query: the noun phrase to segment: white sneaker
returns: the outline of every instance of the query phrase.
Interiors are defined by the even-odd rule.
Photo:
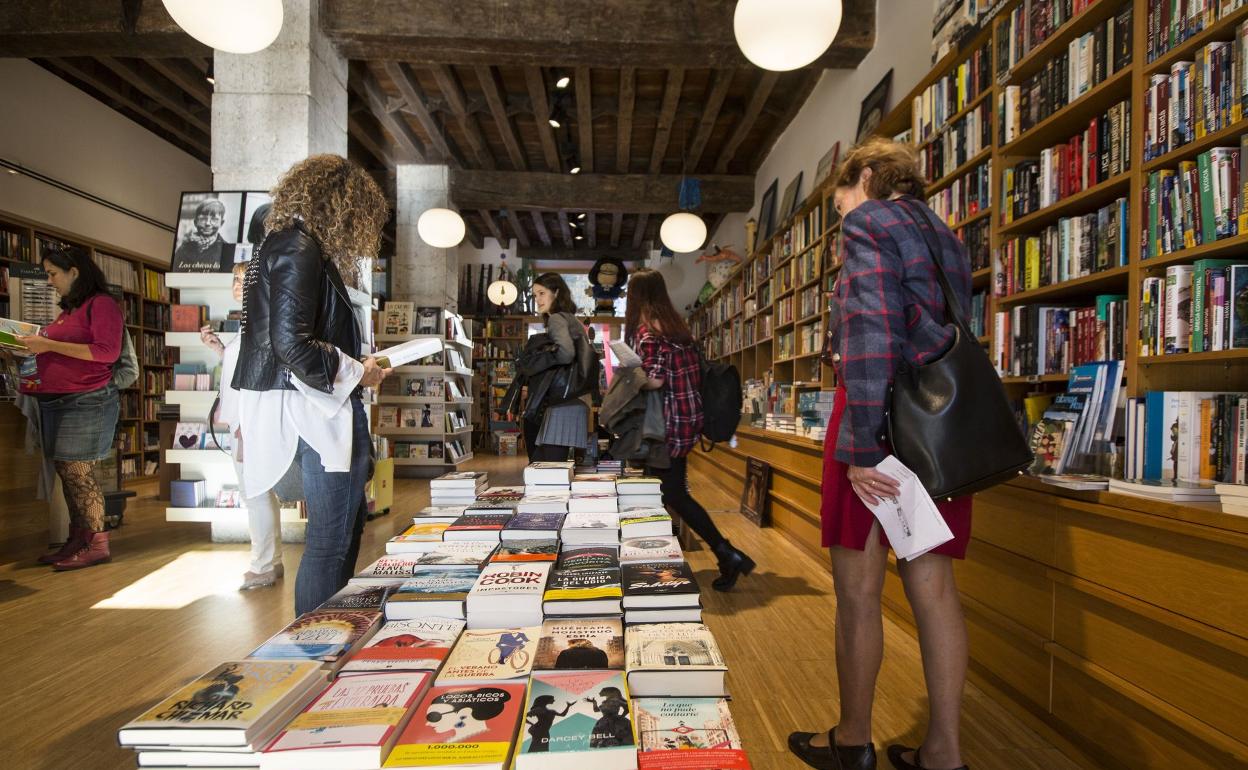
[[[249,571],[245,573],[243,582],[239,589],[244,591],[253,589],[273,586],[280,575],[276,569],[261,573],[257,573]]]

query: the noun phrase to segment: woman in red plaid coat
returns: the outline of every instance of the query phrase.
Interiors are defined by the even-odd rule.
[[[898,494],[897,481],[874,469],[888,454],[885,413],[889,387],[900,358],[917,365],[940,355],[953,341],[954,327],[947,320],[934,260],[939,258],[961,305],[969,310],[971,289],[969,261],[960,240],[921,201],[925,184],[913,147],[877,137],[852,150],[836,173],[834,202],[842,218],[843,262],[834,292],[829,328],[838,386],[826,438],[821,513],[824,545],[830,547],[836,595],[836,654],[840,704],[840,724],[825,733],[792,733],[789,748],[812,768],[876,768],[871,721],[875,685],[883,654],[881,595],[889,543],[866,505]],[[887,758],[898,770],[950,770],[963,767],[958,732],[967,660],[966,632],[951,559],[964,557],[970,535],[970,497],[937,504],[955,538],[932,551],[913,560],[898,560],[898,568],[918,626],[930,707],[927,734],[919,749],[890,745]],[[932,231],[941,253],[931,254],[922,229]]]

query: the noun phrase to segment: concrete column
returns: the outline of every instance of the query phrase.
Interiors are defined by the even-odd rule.
[[[449,202],[449,171],[447,166],[402,164],[396,167],[396,254],[392,268],[392,292],[396,300],[413,302],[417,306],[437,306],[457,310],[459,271],[458,248],[444,249],[427,245],[417,234],[417,220],[425,210],[439,207],[454,208]]]
[[[317,0],[284,0],[284,21],[281,33],[271,47],[254,54],[240,55],[216,52],[214,58],[215,90],[212,105],[212,169],[215,190],[269,190],[283,171],[298,161],[317,153],[332,153],[346,157],[348,130],[347,64],[320,31]]]

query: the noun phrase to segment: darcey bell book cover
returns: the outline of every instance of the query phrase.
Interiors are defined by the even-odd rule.
[[[525,762],[525,757],[541,753],[611,751],[634,752],[636,741],[630,711],[628,690],[622,673],[617,671],[588,671],[584,672],[540,672],[533,675],[526,705],[525,724],[517,766],[536,765],[532,760]],[[586,767],[594,766],[592,757]]]

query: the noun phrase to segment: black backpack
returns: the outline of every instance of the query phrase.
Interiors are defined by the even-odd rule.
[[[730,440],[739,426],[743,403],[740,374],[735,366],[721,361],[708,361],[699,348],[699,356],[701,379],[701,391],[704,419],[701,436],[711,443],[702,442],[704,451],[713,451],[714,443]]]

